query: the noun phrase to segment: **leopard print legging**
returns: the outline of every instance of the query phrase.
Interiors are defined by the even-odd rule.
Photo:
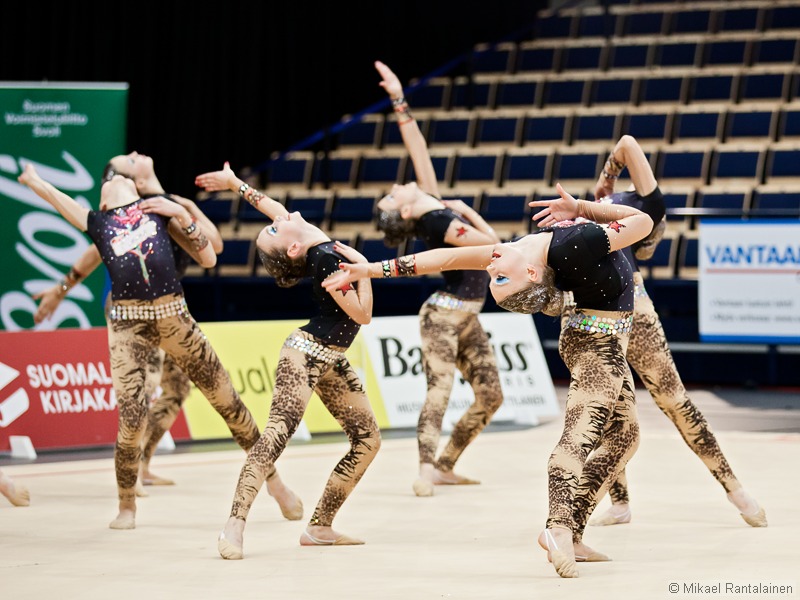
[[[241,470],[229,516],[245,521],[262,483],[299,425],[313,391],[317,394],[327,409],[342,427],[350,442],[350,448],[333,469],[322,495],[310,520],[310,525],[331,526],[336,514],[361,478],[379,450],[381,441],[379,428],[359,377],[347,359],[329,362],[311,356],[284,345],[281,350],[276,373],[276,382],[267,423],[259,440],[249,452]],[[290,337],[302,336],[318,342],[315,338],[298,329]]]
[[[142,452],[142,445],[148,423],[148,408],[159,379],[161,364],[159,349],[163,349],[198,388],[224,418],[238,444],[244,448],[251,448],[259,437],[257,423],[235,390],[229,376],[209,342],[192,316],[185,313],[159,319],[108,319],[108,334],[111,372],[118,405],[118,432],[115,448],[115,467],[120,502],[135,504],[135,488]],[[181,298],[175,295],[166,295],[152,302],[130,300],[116,303],[130,306],[142,306],[172,302]]]
[[[430,463],[442,471],[450,471],[466,448],[485,427],[502,404],[503,396],[496,362],[488,337],[475,313],[441,307],[425,303],[419,312],[422,354],[427,383],[427,395],[418,420],[417,434],[420,464]],[[446,445],[438,459],[435,458],[440,439],[443,419],[450,399],[456,367],[471,385],[475,399],[456,424]]]
[[[701,459],[713,476],[728,493],[743,487],[734,474],[704,416],[690,399],[678,373],[667,342],[662,325],[651,300],[645,293],[639,293],[635,299],[633,327],[627,353],[627,360],[640,378],[662,412],[671,420],[690,449]],[[612,503],[629,503],[627,479],[623,470],[610,486],[609,493]],[[637,273],[634,280],[639,290],[644,290],[641,274]]]
[[[587,519],[606,490],[608,482],[620,471],[636,451],[639,441],[639,428],[636,413],[633,380],[625,355],[629,333],[613,335],[564,327],[559,338],[559,352],[570,372],[570,380],[563,432],[548,461],[549,513],[545,527],[561,526],[572,530],[575,543],[580,543]],[[620,319],[632,313],[593,311],[586,310],[587,314]]]

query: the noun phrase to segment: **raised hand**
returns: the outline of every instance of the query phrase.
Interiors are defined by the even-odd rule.
[[[60,284],[46,289],[32,295],[33,300],[40,300],[33,318],[35,324],[41,323],[51,317],[63,299],[64,295]]]
[[[226,160],[222,170],[204,173],[199,175],[195,178],[195,185],[202,188],[206,191],[214,191],[229,190],[235,186],[236,176],[230,166],[229,162]]]
[[[560,221],[572,219],[578,217],[578,202],[575,198],[565,191],[561,185],[557,183],[556,188],[561,197],[550,200],[541,200],[529,202],[529,207],[546,207],[532,216],[533,220],[537,220],[540,227],[546,227]]]
[[[399,79],[388,66],[380,61],[375,61],[374,65],[383,79],[379,84],[380,86],[384,88],[388,95],[393,99],[399,98],[403,96],[403,88]]]

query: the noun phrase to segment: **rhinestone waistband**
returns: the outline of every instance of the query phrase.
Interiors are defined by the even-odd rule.
[[[159,304],[112,304],[110,308],[108,317],[113,320],[155,320],[189,313],[188,307],[184,298],[165,303]]]
[[[426,303],[448,309],[464,311],[475,314],[479,314],[483,307],[483,301],[477,300],[464,300],[448,294],[440,292],[434,292],[426,301]]]
[[[295,335],[290,337],[284,342],[284,346],[288,348],[292,348],[308,355],[326,362],[332,362],[342,360],[346,357],[344,353],[333,349],[325,345],[314,340]]]
[[[619,318],[609,317],[602,317],[578,311],[569,316],[565,326],[594,333],[601,333],[613,335],[630,333],[632,326],[633,317],[630,315]]]

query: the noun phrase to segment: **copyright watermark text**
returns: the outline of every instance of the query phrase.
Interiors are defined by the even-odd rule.
[[[767,581],[672,581],[667,583],[667,591],[673,595],[710,596],[743,597],[778,596],[793,597],[798,588],[796,582],[777,581],[773,582]]]

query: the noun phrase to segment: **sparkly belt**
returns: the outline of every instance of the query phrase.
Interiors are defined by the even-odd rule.
[[[633,316],[629,315],[621,318],[607,317],[601,317],[578,311],[569,316],[566,326],[594,333],[601,333],[613,335],[619,334],[630,333],[632,326]]]
[[[426,304],[429,304],[453,310],[458,310],[478,314],[481,312],[484,303],[480,300],[464,300],[448,294],[440,292],[435,292],[426,300]]]
[[[317,358],[325,362],[332,362],[342,360],[346,357],[343,352],[335,350],[325,345],[314,340],[297,335],[287,338],[284,344],[284,347],[295,349],[310,356]]]
[[[184,297],[170,302],[158,304],[112,304],[109,313],[109,318],[113,320],[152,320],[165,318],[190,313]]]

